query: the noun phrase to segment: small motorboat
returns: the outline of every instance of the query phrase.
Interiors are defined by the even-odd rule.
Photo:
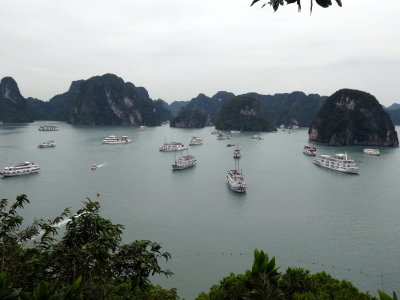
[[[379,149],[367,149],[369,148],[365,149],[362,151],[366,154],[375,156],[379,156],[380,154],[380,153]]]
[[[96,170],[98,168],[97,164],[92,164],[91,166],[91,170]]]

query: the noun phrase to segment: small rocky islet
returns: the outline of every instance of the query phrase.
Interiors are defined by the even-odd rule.
[[[366,146],[399,147],[398,136],[394,126],[387,112],[384,110],[375,97],[368,93],[356,90],[346,89],[341,89],[328,97],[309,128],[309,140],[324,143],[333,146],[351,146],[355,145]]]

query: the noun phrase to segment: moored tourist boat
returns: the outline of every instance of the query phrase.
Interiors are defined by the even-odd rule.
[[[170,143],[164,142],[163,147],[162,145],[159,149],[159,151],[164,152],[173,151],[186,150],[187,148],[182,143],[178,142],[168,142]]]
[[[239,148],[237,147],[235,150],[234,148],[233,157],[236,159],[241,157],[241,152]]]
[[[187,154],[188,155],[183,155],[177,158],[172,165],[172,168],[175,170],[180,170],[192,167],[196,165],[197,161],[195,156]]]
[[[54,125],[43,125],[39,127],[38,130],[41,131],[58,131],[58,127]]]
[[[200,137],[191,137],[189,141],[189,145],[201,145],[203,143],[203,139]]]
[[[214,130],[210,133],[216,135],[221,133],[218,131],[218,130]]]
[[[371,149],[367,148],[363,150],[364,153],[369,155],[378,156],[380,155],[380,153],[379,149]]]
[[[227,173],[227,182],[229,186],[232,191],[241,193],[246,192],[247,186],[247,184],[245,180],[242,172],[235,168],[234,170],[229,170]]]
[[[45,141],[39,144],[38,147],[41,148],[48,148],[55,147],[56,145],[55,141],[53,140],[47,140],[49,141]]]
[[[258,140],[263,140],[263,138],[259,135],[254,135],[250,138]]]
[[[231,130],[230,133],[233,134],[239,134],[242,132],[239,130]]]
[[[147,129],[147,127],[145,125],[141,125],[139,129],[142,131]]]
[[[313,156],[317,156],[316,155],[317,148],[315,146],[311,145],[305,145],[303,148],[303,153],[307,155]]]
[[[23,162],[25,163],[21,163],[9,166],[10,167],[5,167],[0,173],[1,176],[8,177],[17,176],[30,174],[39,172],[40,168],[39,165],[32,162]]]
[[[356,174],[358,173],[359,169],[354,160],[350,159],[347,154],[348,153],[342,153],[340,154],[336,154],[335,156],[329,155],[321,155],[317,158],[313,160],[313,163],[319,166],[345,173]]]
[[[224,140],[231,139],[231,136],[226,134],[220,133],[219,133],[217,137],[218,140]]]
[[[129,136],[123,136],[119,137],[112,135],[108,137],[107,137],[104,139],[102,141],[103,144],[122,144],[131,143],[132,141],[133,140],[127,137]]]

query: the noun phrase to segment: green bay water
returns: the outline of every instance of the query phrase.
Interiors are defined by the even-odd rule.
[[[321,168],[311,163],[313,158],[302,154],[302,148],[308,141],[307,129],[272,133],[262,133],[263,141],[251,139],[252,133],[235,134],[231,140],[221,141],[211,134],[212,128],[196,129],[175,129],[165,125],[141,131],[134,127],[112,126],[76,126],[56,122],[46,123],[57,125],[60,130],[55,132],[42,132],[37,129],[44,122],[37,122],[30,124],[0,125],[0,168],[23,161],[33,161],[40,165],[41,173],[11,178],[0,178],[0,197],[14,200],[16,195],[26,193],[31,202],[21,213],[28,222],[36,218],[52,218],[69,206],[76,212],[88,197],[101,203],[101,215],[125,226],[124,242],[143,239],[159,242],[164,250],[172,253],[172,260],[162,265],[175,273],[171,278],[156,277],[151,280],[168,288],[176,287],[181,298],[191,299],[232,272],[240,273],[251,267],[254,248],[262,249],[276,258],[283,272],[288,266],[303,267],[315,272],[325,271],[338,278],[350,280],[362,290],[376,294],[376,289],[398,290],[400,281],[400,150],[396,148],[381,148],[381,157],[364,155],[361,147],[330,147],[317,144],[319,154],[332,154],[346,151],[360,165],[359,175],[349,175]],[[198,164],[193,168],[180,171],[171,171],[175,153],[157,151],[165,140],[179,141],[187,145],[191,136],[203,136],[204,144],[189,147],[189,153],[197,156]],[[248,184],[247,194],[237,194],[230,191],[226,183],[226,170],[234,168],[233,147],[227,147],[227,143],[238,144],[243,153],[239,163]],[[102,139],[110,135],[126,135],[133,139],[133,143],[122,145],[101,145]],[[38,149],[38,143],[53,138],[57,144],[56,148]],[[89,168],[93,162],[102,166],[94,171]]]

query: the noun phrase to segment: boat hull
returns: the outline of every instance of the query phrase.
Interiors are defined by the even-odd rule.
[[[304,150],[303,149],[303,153],[310,156],[316,156],[316,153],[314,151]]]
[[[172,167],[175,170],[181,170],[193,167],[197,164],[193,163],[195,164],[185,165],[185,166],[173,164]]]
[[[243,193],[246,192],[246,186],[239,185],[233,184],[228,181],[228,185],[232,191],[239,193]]]
[[[38,173],[40,169],[38,169],[34,170],[25,172],[1,172],[0,175],[4,176],[5,177],[12,177],[26,175],[37,173]]]
[[[344,173],[351,174],[358,174],[359,170],[358,168],[346,168],[335,167],[337,168],[327,166],[322,164],[317,161],[314,160],[313,163],[318,166],[328,169]]]
[[[113,142],[103,141],[102,144],[125,144],[133,142],[131,141],[133,140],[129,140],[127,141],[123,141]]]

